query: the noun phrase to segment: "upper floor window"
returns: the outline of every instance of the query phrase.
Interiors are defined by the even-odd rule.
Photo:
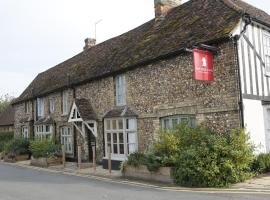
[[[265,60],[265,69],[266,75],[270,76],[270,33],[266,33],[266,31],[263,37],[264,52]]]
[[[126,104],[125,85],[125,76],[123,75],[119,75],[115,77],[116,98],[116,104],[117,106],[121,106]]]
[[[37,116],[39,117],[43,117],[44,115],[44,99],[42,98],[37,98]]]
[[[178,124],[185,123],[189,124],[191,127],[195,127],[196,123],[195,116],[191,115],[174,115],[176,116],[171,116],[162,118],[161,121],[161,127],[163,130],[167,130],[175,128]]]
[[[68,113],[68,92],[66,91],[65,90],[62,94],[62,113],[63,115],[67,115]]]
[[[56,109],[56,99],[57,98],[54,97],[50,98],[49,103],[49,105],[50,113],[54,113]]]
[[[30,101],[26,101],[28,102],[25,102],[25,113],[28,113],[26,114],[30,113]]]

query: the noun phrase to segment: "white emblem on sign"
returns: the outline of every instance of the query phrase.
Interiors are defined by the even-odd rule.
[[[205,57],[203,57],[202,60],[202,67],[207,67],[207,61]]]

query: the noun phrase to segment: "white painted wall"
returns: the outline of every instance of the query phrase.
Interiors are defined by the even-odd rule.
[[[252,142],[256,147],[256,153],[259,153],[266,152],[265,128],[264,112],[264,108],[261,102],[257,100],[243,99],[244,109],[244,117],[246,129],[249,134],[250,134],[250,138]]]

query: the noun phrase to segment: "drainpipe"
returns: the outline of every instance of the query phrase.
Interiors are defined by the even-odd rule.
[[[240,110],[241,127],[241,128],[245,128],[244,121],[244,108],[243,101],[242,88],[241,79],[240,70],[239,53],[238,42],[240,38],[239,35],[237,35],[231,39],[233,39],[234,48],[236,52],[237,56],[236,54],[237,71],[238,81],[239,92],[240,94],[239,98],[240,98],[238,103]]]

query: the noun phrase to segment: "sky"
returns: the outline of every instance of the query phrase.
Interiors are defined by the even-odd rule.
[[[100,21],[97,25],[97,43],[99,43],[128,31],[154,18],[154,0],[54,0],[0,0],[0,95],[9,94],[16,97],[20,95],[23,91],[39,73],[62,62],[71,57],[81,52],[84,45],[84,39],[88,37],[95,37],[95,23]],[[270,0],[246,0],[247,2],[256,6],[270,13]]]

